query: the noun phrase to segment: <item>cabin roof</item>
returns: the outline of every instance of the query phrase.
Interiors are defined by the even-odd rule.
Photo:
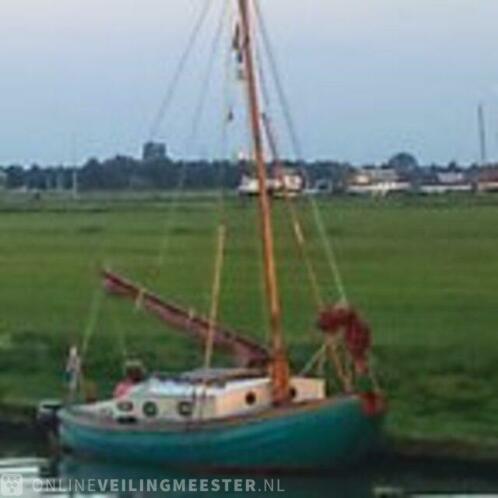
[[[166,396],[177,397],[212,396],[237,390],[244,389],[252,389],[269,383],[270,379],[267,377],[257,377],[226,380],[226,382],[210,383],[205,384],[198,381],[194,381],[179,378],[173,379],[164,379],[152,378],[141,386],[140,390],[134,392],[138,395]]]
[[[225,369],[219,368],[217,369],[199,369],[184,373],[180,377],[180,379],[192,382],[206,382],[210,383],[223,382],[234,380],[242,380],[258,378],[262,376],[262,372],[260,370],[246,369]]]
[[[136,387],[133,391],[135,395],[142,396],[150,395],[159,396],[190,397],[200,395],[214,395],[245,388],[253,388],[271,382],[266,372],[258,370],[246,369],[199,369],[175,375],[159,373],[153,375],[145,382]]]

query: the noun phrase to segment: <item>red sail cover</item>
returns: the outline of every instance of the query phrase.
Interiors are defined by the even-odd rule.
[[[112,272],[106,270],[102,272],[105,287],[108,293],[125,298],[140,304],[142,308],[153,314],[169,326],[182,332],[186,332],[193,337],[202,341],[206,341],[211,325],[209,320],[192,312],[187,311],[173,304],[167,303],[157,296],[139,286]],[[237,333],[218,324],[214,324],[213,328],[214,340],[214,345],[219,348],[231,353],[237,365],[246,368],[258,368],[265,367],[269,364],[271,357],[267,349],[252,340],[246,338]]]
[[[362,320],[356,310],[347,306],[339,305],[340,306],[329,307],[321,312],[318,321],[318,327],[326,334],[337,335],[342,328],[344,331],[344,336],[346,345],[350,353],[355,360],[365,360],[372,343],[370,327]]]

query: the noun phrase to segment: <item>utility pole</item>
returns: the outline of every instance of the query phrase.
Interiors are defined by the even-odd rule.
[[[78,172],[77,168],[74,164],[73,166],[72,173],[72,191],[73,199],[77,199],[79,190],[78,183]]]
[[[72,196],[75,201],[78,198],[79,194],[78,172],[76,154],[77,143],[76,141],[76,137],[73,133],[71,140],[71,165],[72,169],[71,178],[72,179],[71,184]]]
[[[64,166],[62,165],[57,168],[56,177],[56,188],[55,190],[59,193],[65,192],[64,191]]]
[[[478,127],[479,133],[480,155],[480,166],[482,167],[486,165],[488,161],[487,160],[487,151],[486,136],[485,117],[484,108],[482,102],[478,107]]]

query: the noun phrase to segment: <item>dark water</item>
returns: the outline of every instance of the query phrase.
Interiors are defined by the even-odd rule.
[[[426,496],[429,492],[442,496],[498,496],[498,469],[474,465],[407,461],[394,463],[378,458],[346,472],[331,472],[314,475],[288,476],[239,476],[207,475],[172,472],[162,468],[119,465],[107,462],[82,461],[67,457],[56,463],[45,457],[46,449],[44,443],[13,434],[8,437],[2,436],[0,440],[0,497],[9,496],[37,497],[42,496],[82,496],[96,498],[132,498],[162,496],[178,497],[183,496],[258,496],[313,497],[363,498],[391,496]]]

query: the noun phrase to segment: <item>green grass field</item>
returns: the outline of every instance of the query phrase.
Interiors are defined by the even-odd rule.
[[[0,201],[0,396],[5,403],[25,403],[62,393],[62,374],[69,344],[82,339],[95,317],[95,332],[89,346],[86,369],[105,395],[120,374],[123,355],[141,356],[152,369],[171,371],[199,366],[201,350],[126,303],[106,299],[92,308],[99,286],[98,269],[104,264],[144,282],[171,300],[205,312],[209,309],[218,216],[217,204],[208,198],[183,200],[171,218],[169,202],[151,197],[147,199],[85,199],[78,201]],[[498,442],[498,239],[498,199],[464,197],[443,199],[368,200],[354,199],[320,201],[328,235],[334,243],[351,301],[362,310],[375,331],[375,368],[391,399],[390,432],[397,435],[485,442]],[[223,321],[266,341],[267,333],[260,275],[259,242],[256,230],[256,207],[252,201],[231,200],[226,207],[229,229],[220,314]],[[286,330],[294,366],[299,370],[320,344],[320,335],[314,329],[316,311],[304,268],[297,253],[284,204],[278,204],[275,215]],[[324,294],[333,302],[338,298],[306,201],[299,206]]]

